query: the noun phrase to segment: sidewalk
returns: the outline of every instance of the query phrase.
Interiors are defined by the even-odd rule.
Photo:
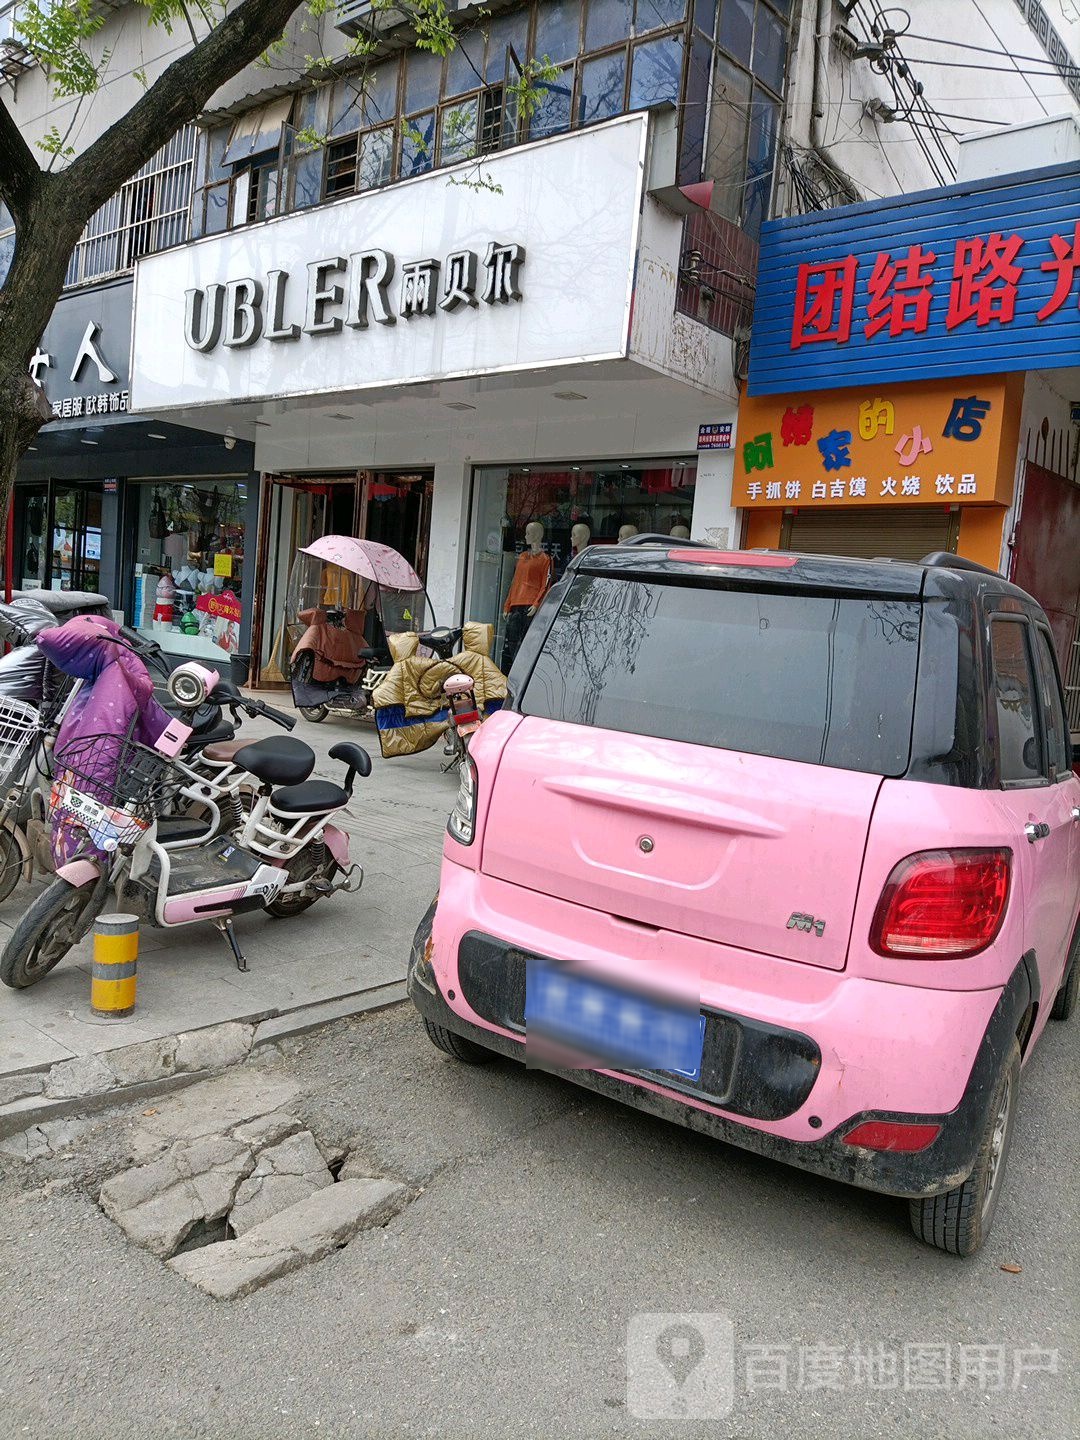
[[[127,1021],[98,1021],[90,1013],[91,936],[34,987],[20,992],[0,986],[0,1078],[229,1021],[256,1021],[293,1014],[302,1029],[301,1012],[322,1002],[341,1001],[337,1013],[349,1013],[349,996],[362,1008],[364,994],[404,980],[412,933],[436,890],[445,823],[456,793],[457,775],[441,773],[442,743],[422,755],[383,761],[372,724],[354,721],[308,723],[298,716],[294,735],[310,744],[318,756],[315,775],[340,780],[341,764],[327,757],[329,747],[345,738],[361,744],[372,755],[372,775],[358,782],[348,813],[337,822],[350,833],[352,858],[365,868],[361,892],[328,897],[297,918],[279,921],[258,913],[236,917],[235,929],[251,970],[240,974],[224,941],[208,923],[166,931],[144,924],[141,930],[136,1011]],[[44,881],[29,888],[21,883],[0,910],[0,946]],[[282,731],[261,720],[245,722],[242,733],[253,738]],[[266,694],[267,701],[291,712],[288,695]]]

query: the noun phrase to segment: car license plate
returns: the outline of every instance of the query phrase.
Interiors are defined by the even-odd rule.
[[[601,1065],[664,1071],[693,1081],[700,1078],[705,1019],[699,1012],[678,1007],[544,961],[528,959],[526,971],[526,1032],[584,1053]]]

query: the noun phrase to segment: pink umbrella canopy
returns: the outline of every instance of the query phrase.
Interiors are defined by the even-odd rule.
[[[300,552],[339,566],[387,588],[405,591],[422,591],[423,585],[415,571],[398,551],[379,543],[347,536],[328,535],[315,541]]]

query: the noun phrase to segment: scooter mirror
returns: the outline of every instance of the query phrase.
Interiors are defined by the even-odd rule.
[[[168,693],[177,704],[185,709],[195,709],[202,705],[217,684],[219,677],[217,673],[195,662],[185,662],[172,671],[167,682]]]

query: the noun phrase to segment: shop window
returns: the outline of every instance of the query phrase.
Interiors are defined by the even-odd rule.
[[[541,59],[545,57],[556,64],[574,59],[579,52],[581,25],[581,0],[549,0],[549,3],[542,3],[537,6],[534,54]]]
[[[137,495],[138,517],[134,578],[130,609],[132,622],[139,631],[149,634],[168,652],[202,656],[219,662],[240,648],[242,618],[242,584],[245,549],[244,515],[247,486],[232,480],[206,479],[188,483],[139,484],[132,487]]]
[[[472,158],[477,152],[477,132],[479,112],[479,98],[474,96],[460,102],[443,107],[440,125],[440,163],[445,164]]]
[[[496,659],[511,659],[505,648],[508,620],[507,605],[520,557],[529,549],[526,527],[539,524],[544,532],[540,547],[551,559],[551,578],[559,579],[578,545],[614,545],[629,526],[635,531],[689,536],[696,476],[695,460],[669,459],[487,467],[475,470],[473,532],[476,539],[471,561],[468,613],[470,619],[494,623],[497,629]],[[509,628],[512,649],[516,630]]]
[[[9,269],[15,246],[15,232],[13,219],[6,207],[0,201],[0,285],[2,285]]]
[[[623,49],[584,63],[582,69],[582,78],[580,102],[580,117],[583,124],[611,117],[621,112],[624,105],[626,73],[626,54]]]
[[[360,140],[357,174],[357,184],[360,189],[374,188],[388,183],[393,175],[394,129],[392,125],[387,125],[363,134]]]
[[[537,139],[560,133],[571,127],[574,66],[565,66],[558,70],[550,81],[537,82],[538,102],[529,124],[530,138]]]
[[[731,57],[749,68],[753,45],[755,0],[721,0],[718,37],[719,46]]]
[[[401,176],[406,177],[423,173],[433,168],[435,157],[435,111],[429,111],[407,118],[402,127]]]
[[[756,18],[751,68],[755,77],[777,94],[782,93],[786,60],[787,40],[786,26],[766,5],[759,5]]]
[[[633,0],[589,0],[586,23],[585,46],[587,51],[599,50],[628,39],[632,28],[634,7]]]
[[[649,108],[666,102],[677,103],[681,85],[683,47],[681,39],[676,37],[666,37],[639,44],[634,50],[629,101],[629,109]]]

